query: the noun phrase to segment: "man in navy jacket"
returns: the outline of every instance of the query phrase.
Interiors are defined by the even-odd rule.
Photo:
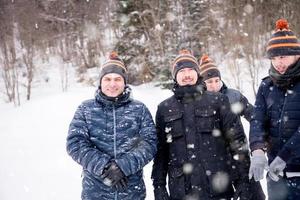
[[[269,71],[269,76],[263,79],[258,91],[256,98],[254,114],[250,127],[250,146],[252,153],[251,165],[249,172],[249,178],[253,177],[257,181],[263,179],[264,169],[268,169],[268,175],[267,179],[269,199],[300,199],[300,44],[294,33],[290,30],[286,20],[281,19],[276,22],[276,31],[272,36],[267,45],[267,54],[271,61],[271,67]],[[265,156],[265,152],[267,152],[268,162]]]
[[[75,161],[81,165],[83,169],[82,192],[82,200],[141,200],[145,199],[146,193],[143,178],[143,167],[152,160],[156,152],[156,134],[154,122],[149,111],[143,103],[130,98],[130,89],[126,85],[127,69],[122,60],[118,57],[116,53],[112,53],[107,61],[103,64],[100,75],[100,85],[97,91],[94,99],[84,101],[78,108],[70,125],[67,140],[67,152]]]

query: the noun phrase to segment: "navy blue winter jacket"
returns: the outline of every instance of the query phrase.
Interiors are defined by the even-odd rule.
[[[266,77],[262,82],[257,93],[253,118],[250,127],[250,147],[252,151],[266,148],[268,153],[269,163],[271,163],[276,156],[280,156],[283,160],[287,162],[287,166],[285,170],[288,172],[300,171],[300,81],[295,82],[291,88],[287,89],[281,89],[273,83],[270,77]]]
[[[84,101],[78,108],[70,125],[67,140],[67,152],[73,159],[83,167],[82,195],[82,199],[95,200],[117,199],[128,200],[137,200],[145,198],[145,187],[143,179],[143,167],[152,160],[156,152],[156,145],[157,143],[155,127],[151,114],[144,104],[129,98],[130,92],[125,93],[121,98],[116,101],[111,101],[107,99],[97,91],[94,99]],[[110,160],[114,160],[122,171],[128,178],[128,189],[120,193],[111,187],[105,185],[100,177],[105,166]]]

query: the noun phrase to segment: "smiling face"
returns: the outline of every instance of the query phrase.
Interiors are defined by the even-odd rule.
[[[219,92],[221,88],[221,86],[222,86],[220,77],[214,77],[210,78],[206,80],[205,81],[206,86],[208,91],[215,92]]]
[[[176,79],[177,83],[181,86],[191,85],[195,85],[198,79],[198,75],[196,71],[194,69],[190,68],[184,68],[180,70],[179,70],[176,75]]]
[[[296,62],[300,57],[299,55],[295,56],[280,56],[272,57],[271,60],[273,66],[276,70],[277,71],[279,72],[277,73],[283,74],[285,73],[289,66],[290,66]]]
[[[109,73],[105,75],[104,75],[101,80],[101,90],[106,96],[111,97],[116,97],[120,95],[124,90],[125,86],[124,78],[120,75],[116,73]]]

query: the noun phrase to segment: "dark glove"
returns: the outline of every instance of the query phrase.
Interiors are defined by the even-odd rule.
[[[125,177],[118,182],[116,184],[114,187],[116,191],[120,191],[118,192],[126,190],[128,185],[128,179],[129,178]]]
[[[251,184],[247,181],[243,181],[245,182],[241,182],[237,184],[236,185],[236,189],[234,195],[233,200],[239,200],[237,199],[244,200],[250,200],[252,196],[250,185]]]
[[[120,186],[120,184],[123,186],[124,184],[127,185],[123,180],[121,183],[120,181],[126,177],[125,175],[118,166],[115,162],[116,161],[112,161],[108,163],[106,167],[105,167],[101,176],[102,179],[104,179],[104,182],[106,185],[113,186],[113,187],[120,182],[118,186]]]
[[[165,186],[158,186],[154,188],[154,192],[155,200],[168,200],[170,199],[167,191]]]

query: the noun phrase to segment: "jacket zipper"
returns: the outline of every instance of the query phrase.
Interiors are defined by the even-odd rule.
[[[287,90],[284,95],[284,101],[281,112],[280,117],[279,131],[278,129],[279,133],[279,141],[281,137],[282,139],[282,131],[281,131],[283,123],[284,123],[284,109],[286,105],[288,92]],[[283,141],[280,141],[280,145],[282,142]]]
[[[117,155],[116,149],[117,151],[116,142],[116,119],[115,108],[113,105],[113,124],[114,140],[114,158],[115,160],[117,156],[116,153]],[[116,190],[115,195],[115,200],[119,199],[118,198],[118,193]]]

